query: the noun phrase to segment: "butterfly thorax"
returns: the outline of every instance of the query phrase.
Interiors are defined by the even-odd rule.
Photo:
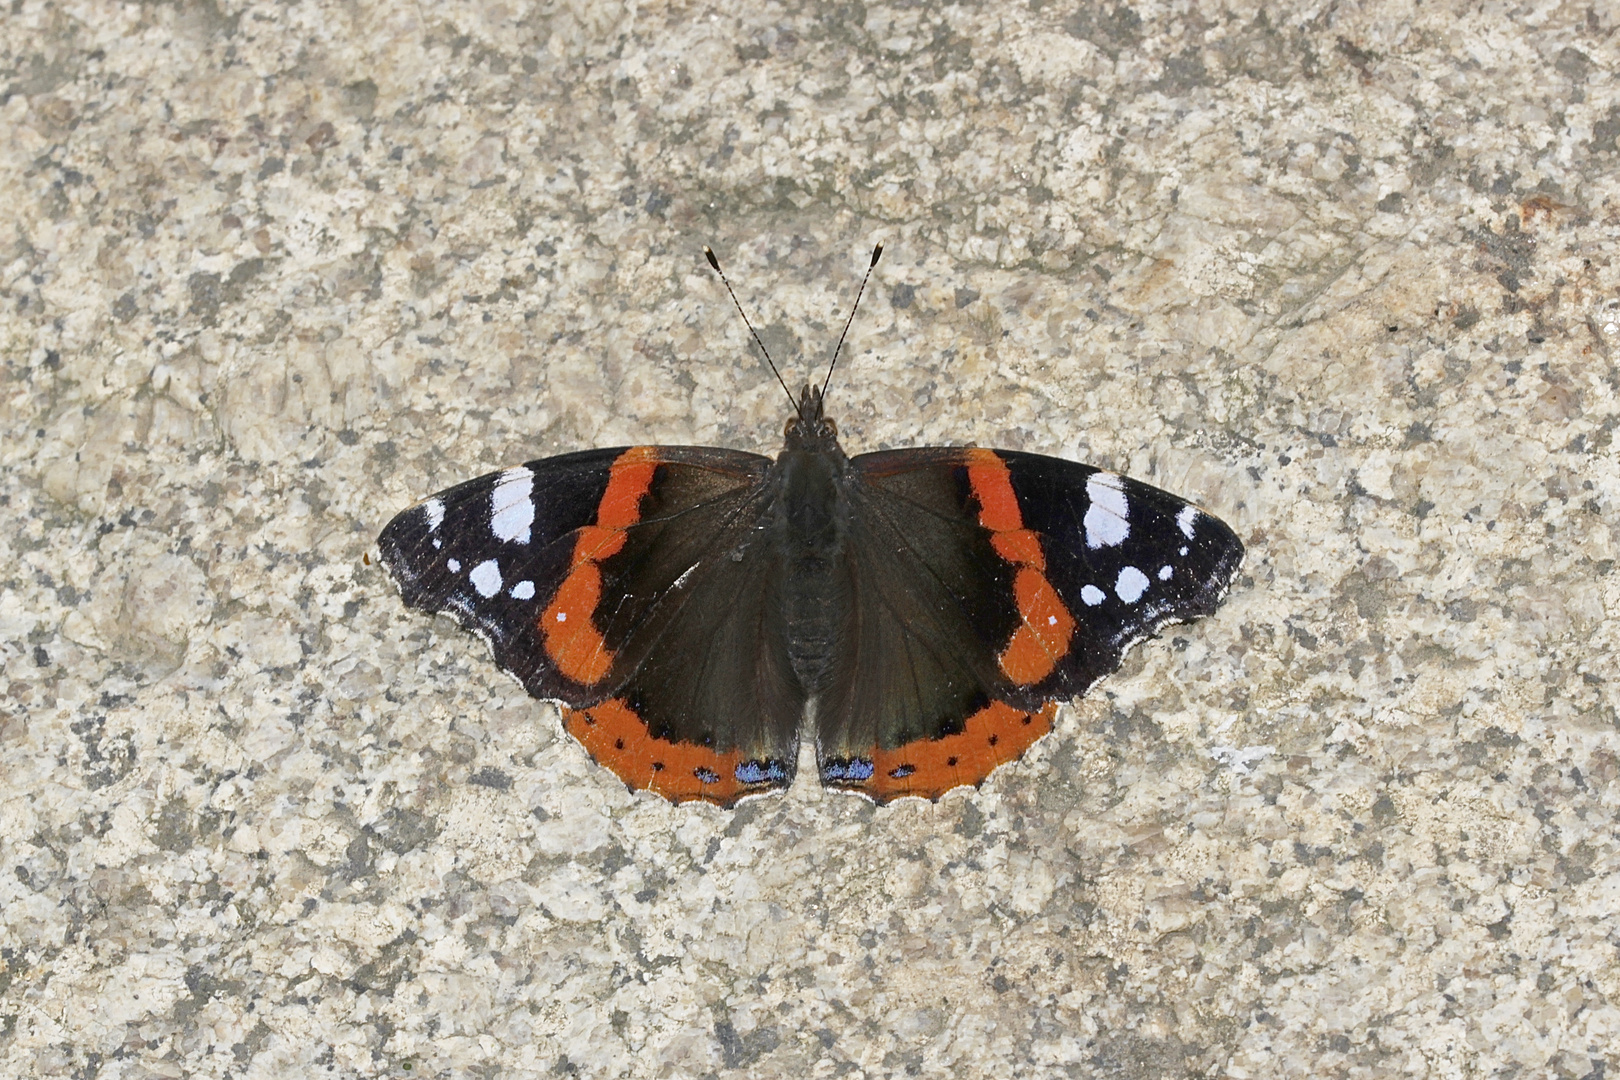
[[[844,554],[850,514],[847,492],[851,480],[848,459],[837,442],[836,425],[823,416],[820,390],[807,386],[797,415],[788,423],[784,449],[772,468],[776,508],[771,520],[774,544],[783,569],[781,602],[788,629],[788,650],[794,673],[807,694],[814,696],[827,674],[841,617],[848,603],[848,577]]]

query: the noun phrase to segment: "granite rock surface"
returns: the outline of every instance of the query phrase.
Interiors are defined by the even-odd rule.
[[[16,0],[0,12],[0,1035],[0,1076],[458,1076],[1601,1077],[1620,1071],[1619,373],[1620,61],[1614,9],[1598,3],[938,3],[686,4]],[[388,517],[423,494],[511,462],[578,448],[657,440],[775,452],[786,407],[699,253],[712,243],[789,376],[825,361],[873,241],[887,244],[830,403],[849,450],[966,441],[1086,459],[1191,496],[1235,525],[1250,555],[1222,611],[1141,646],[1024,758],[976,789],[881,808],[807,786],[727,812],[628,793],[453,625],[405,609],[367,553]]]

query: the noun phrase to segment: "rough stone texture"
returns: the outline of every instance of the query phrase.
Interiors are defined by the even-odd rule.
[[[1615,9],[1599,3],[839,3],[732,5],[15,0],[0,14],[0,658],[0,1074],[7,1076],[527,1076],[1605,1077],[1620,1069],[1620,734],[1617,701],[1620,127]],[[706,442],[774,452],[786,408],[698,253],[712,242],[791,371],[824,361],[874,239],[889,245],[832,401],[850,449],[966,441],[1082,457],[1185,492],[1234,522],[1252,554],[1220,615],[1145,645],[1031,753],[977,790],[883,809],[803,787],[730,813],[629,795],[450,623],[405,611],[366,552],[391,513],[445,484],[537,454],[630,441]]]

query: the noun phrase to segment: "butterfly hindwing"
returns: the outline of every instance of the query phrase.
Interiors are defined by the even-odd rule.
[[[807,697],[791,669],[780,601],[782,573],[764,523],[773,503],[763,478],[715,496],[692,490],[709,484],[710,455],[747,457],[768,467],[768,459],[698,448],[658,448],[662,461],[643,501],[644,518],[625,532],[600,561],[600,601],[594,621],[613,663],[603,684],[613,688],[609,702],[570,714],[567,728],[634,788],[651,788],[674,800],[699,799],[729,805],[744,796],[789,785],[795,769],[798,730]],[[619,745],[626,732],[643,746]]]
[[[866,455],[851,462],[850,532],[846,545],[850,601],[837,661],[815,707],[818,758],[823,782],[883,801],[906,794],[933,796],[963,783],[975,783],[999,763],[1016,757],[1038,733],[1022,744],[975,731],[984,720],[971,721],[1004,697],[1009,688],[996,663],[996,646],[1017,628],[1017,614],[1011,605],[1012,569],[997,556],[988,535],[967,512],[958,449],[936,449]]]
[[[1185,502],[1150,486],[1074,463],[1037,455],[974,449],[922,449],[868,454],[853,459],[851,577],[854,598],[843,661],[817,705],[816,718],[823,781],[884,801],[907,794],[935,796],[952,787],[980,782],[997,765],[1014,759],[1050,728],[1056,705],[1116,668],[1125,647],[1166,623],[1211,612],[1241,558],[1242,545],[1223,523]]]

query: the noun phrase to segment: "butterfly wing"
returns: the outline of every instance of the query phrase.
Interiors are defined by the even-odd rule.
[[[408,605],[431,612],[446,612],[490,643],[498,663],[536,696],[573,703],[591,694],[563,676],[541,638],[538,614],[569,572],[577,530],[595,522],[616,461],[627,451],[622,448],[586,451],[532,462],[467,481],[423,500],[394,517],[379,536],[380,554]]]
[[[497,662],[536,696],[563,702],[566,729],[634,789],[652,789],[674,800],[701,799],[723,804],[790,783],[804,695],[792,675],[781,634],[770,641],[760,633],[772,617],[771,554],[756,542],[770,459],[734,451],[702,448],[634,447],[590,451],[542,460],[472,480],[420,502],[391,521],[378,539],[383,559],[410,606],[450,614],[491,643]]]
[[[1100,677],[1116,670],[1127,648],[1170,623],[1185,622],[1212,614],[1219,606],[1244,555],[1244,545],[1226,523],[1191,502],[1156,487],[1111,472],[1047,456],[1007,451],[977,451],[968,471],[981,519],[1004,533],[1019,526],[1040,539],[1044,577],[1076,624],[1068,649],[1060,651],[1055,639],[1051,642],[1052,667],[1043,677],[1023,682],[1032,694],[1067,698],[1081,694]],[[1036,640],[1047,641],[1042,617],[1031,617],[1045,601],[1033,594],[1024,617]],[[1001,520],[1015,508],[1005,495],[1011,489],[1020,521]],[[1043,669],[1045,660],[1034,659],[1033,669]]]
[[[1117,666],[1126,647],[1165,624],[1213,612],[1242,556],[1242,545],[1228,527],[1205,512],[1156,488],[1079,464],[1037,455],[975,449],[922,449],[868,454],[852,459],[851,626],[815,709],[822,781],[885,801],[905,795],[937,796],[955,786],[979,783],[998,765],[1016,758],[1050,728],[1057,702],[1077,695]]]

